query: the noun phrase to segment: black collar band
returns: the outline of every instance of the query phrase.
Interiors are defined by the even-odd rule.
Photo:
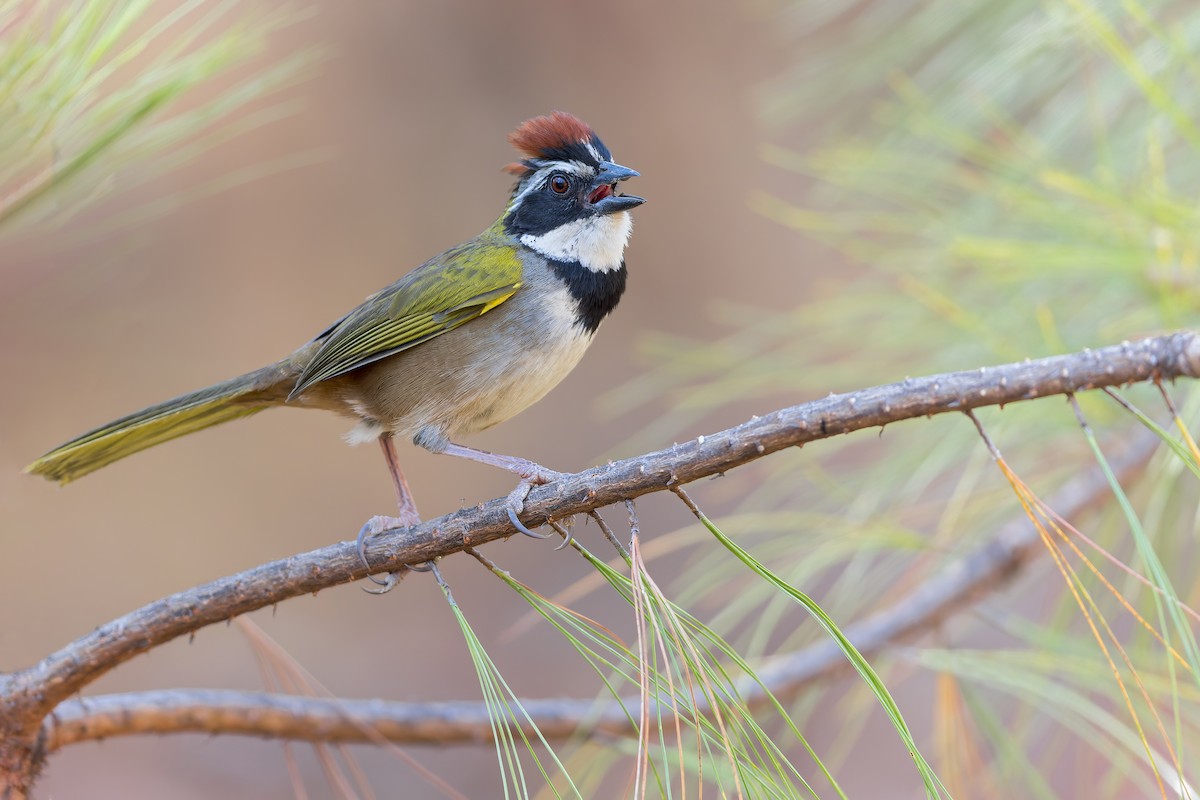
[[[585,268],[578,262],[565,262],[547,259],[549,265],[556,276],[565,283],[576,304],[577,323],[590,334],[595,332],[603,319],[615,309],[625,289],[627,278],[627,271],[623,261],[617,270],[595,271]]]

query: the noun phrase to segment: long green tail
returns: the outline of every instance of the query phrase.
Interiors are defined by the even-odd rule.
[[[25,471],[65,484],[118,460],[155,445],[220,423],[247,416],[283,402],[297,374],[286,361],[256,371],[144,409],[90,431],[50,451],[28,466]]]

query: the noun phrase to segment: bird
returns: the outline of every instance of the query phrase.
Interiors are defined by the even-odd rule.
[[[614,310],[626,289],[625,250],[633,228],[630,211],[646,200],[619,192],[619,184],[640,174],[615,162],[609,149],[590,126],[572,114],[557,111],[523,121],[507,138],[520,157],[503,169],[517,179],[501,216],[478,236],[438,254],[376,293],[285,358],[254,371],[137,411],[76,437],[38,458],[24,471],[65,484],[134,453],[181,436],[274,407],[314,408],[335,412],[356,422],[345,438],[350,443],[379,442],[395,489],[399,514],[374,516],[359,530],[359,555],[366,564],[364,539],[385,530],[416,525],[421,518],[397,458],[395,439],[406,439],[431,452],[473,460],[516,473],[520,482],[507,498],[509,518],[520,532],[541,538],[517,519],[531,487],[556,480],[562,475],[527,459],[487,452],[460,444],[460,438],[504,422],[541,399],[577,365],[606,317]]]

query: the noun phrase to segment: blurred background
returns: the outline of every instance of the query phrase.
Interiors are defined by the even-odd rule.
[[[47,448],[113,417],[272,361],[309,339],[356,303],[430,256],[481,231],[499,215],[511,187],[507,133],[526,117],[564,108],[592,123],[620,161],[643,172],[634,191],[646,197],[628,255],[631,289],[580,368],[542,404],[469,443],[572,471],[596,463],[635,428],[598,412],[596,398],[637,374],[636,340],[650,329],[702,335],[715,296],[785,306],[805,289],[807,260],[793,235],[747,208],[747,195],[769,169],[755,155],[761,137],[752,94],[769,73],[775,39],[751,4],[607,4],[455,2],[304,3],[305,17],[271,35],[252,67],[318,47],[322,59],[301,80],[238,112],[234,122],[286,101],[292,113],[207,148],[188,164],[150,181],[135,165],[79,216],[5,244],[0,278],[0,367],[10,389],[0,394],[0,605],[10,610],[0,628],[0,670],[26,665],[104,621],[173,591],[352,536],[367,517],[394,509],[392,489],[378,448],[344,446],[345,422],[325,414],[282,410],[159,447],[63,489],[19,472]],[[381,599],[349,586],[254,617],[336,694],[420,700],[477,697],[478,688],[458,630],[434,582],[421,576]],[[288,797],[292,793],[279,744],[228,738],[131,739],[73,748],[56,758],[39,790],[47,797]],[[215,628],[131,662],[94,687],[97,692],[172,686],[258,687],[255,660],[236,629]],[[509,491],[509,476],[403,447],[403,463],[423,515],[432,517]],[[496,646],[501,667],[534,697],[578,694],[575,661],[543,633]],[[521,603],[475,564],[447,564],[445,574],[477,628],[498,634],[521,613]],[[492,556],[549,593],[584,574],[580,562],[530,540],[492,547]],[[471,798],[491,796],[497,767],[490,748],[415,754]],[[382,796],[434,797],[393,757],[363,748],[362,755]],[[150,18],[169,15],[171,3],[157,3]],[[236,84],[236,73],[202,92]],[[265,5],[245,2],[230,18]]]
[[[784,405],[914,375],[1068,352],[1198,324],[1200,256],[1200,13],[1191,2],[1126,0],[894,0],[577,4],[533,2],[129,3],[123,41],[149,43],[129,59],[80,57],[56,73],[22,30],[84,31],[111,11],[104,3],[0,3],[8,95],[0,130],[0,373],[7,377],[0,399],[0,670],[22,668],[99,624],[174,591],[353,536],[366,518],[393,509],[393,491],[377,447],[346,448],[346,423],[329,415],[280,409],[151,449],[62,489],[19,472],[48,448],[113,417],[277,360],[409,268],[491,224],[509,193],[507,132],[526,117],[564,108],[591,122],[622,163],[640,170],[628,293],[577,371],[537,407],[468,443],[568,471],[678,442]],[[1131,502],[1076,522],[1133,571],[1148,572],[1137,537],[1167,565],[1144,584],[1103,560],[1065,583],[1049,559],[1034,560],[1013,584],[940,623],[925,637],[872,658],[954,797],[1163,797],[1181,793],[1164,764],[1185,767],[1200,755],[1200,650],[1188,625],[1164,620],[1160,595],[1198,605],[1196,462],[1165,454],[1128,486]],[[819,602],[840,625],[898,603],[1021,511],[969,422],[945,415],[782,453],[690,491],[730,535]],[[420,701],[480,697],[462,635],[432,579],[416,574],[383,599],[346,586],[250,616],[336,695]],[[38,790],[52,797],[294,797],[280,743],[178,735],[75,745],[54,756]],[[638,502],[655,579],[757,664],[826,637],[801,611],[747,575],[672,499],[653,495]],[[851,796],[923,797],[911,759],[863,683],[844,679],[786,698],[788,712]],[[520,697],[594,696],[597,678],[547,625],[521,626],[529,607],[475,563],[454,557],[442,566],[461,608]],[[1068,406],[1049,399],[979,414],[1015,471],[1043,497],[1096,461]],[[178,687],[260,688],[254,654],[237,627],[213,627],[121,666],[88,692]],[[430,518],[511,490],[509,475],[402,447],[403,463],[422,513]],[[487,547],[487,555],[547,596],[595,574],[573,555],[523,538]],[[468,797],[497,797],[497,759],[490,747],[410,748],[410,755]],[[353,748],[378,796],[443,797],[393,753]],[[1138,423],[1107,397],[1090,392],[1078,398],[1104,449],[1117,453]],[[629,772],[606,741],[580,745],[571,766],[616,792]],[[1109,619],[1130,660],[1112,668],[1075,601],[1077,587],[1091,591],[1088,613]],[[632,641],[629,608],[602,591],[570,603]],[[293,747],[312,797],[332,791],[308,748]],[[1127,395],[1165,425],[1163,399],[1143,386]],[[1195,420],[1200,400],[1185,384],[1171,388],[1185,420]],[[122,132],[103,159],[89,156],[87,134]],[[1162,641],[1184,642],[1187,671],[1163,654]],[[576,534],[604,553],[593,525]],[[71,184],[41,197],[29,186]]]

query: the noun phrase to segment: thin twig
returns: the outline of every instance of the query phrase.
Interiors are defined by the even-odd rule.
[[[598,510],[594,509],[588,512],[589,516],[596,521],[600,529],[603,534],[626,562],[630,562],[630,556],[627,550],[600,514]]]
[[[1178,430],[1194,460],[1200,465],[1200,449],[1187,426],[1178,411],[1169,393],[1160,378],[1155,382]]]
[[[965,415],[971,420],[985,444],[993,460],[997,462],[1002,462],[1003,458],[1000,452],[976,415],[973,410],[966,410]],[[1073,394],[1068,393],[1068,397],[1073,398]]]
[[[684,490],[682,486],[673,486],[670,490],[680,498],[697,519],[703,521],[704,516],[695,502],[691,498],[689,494]]]

